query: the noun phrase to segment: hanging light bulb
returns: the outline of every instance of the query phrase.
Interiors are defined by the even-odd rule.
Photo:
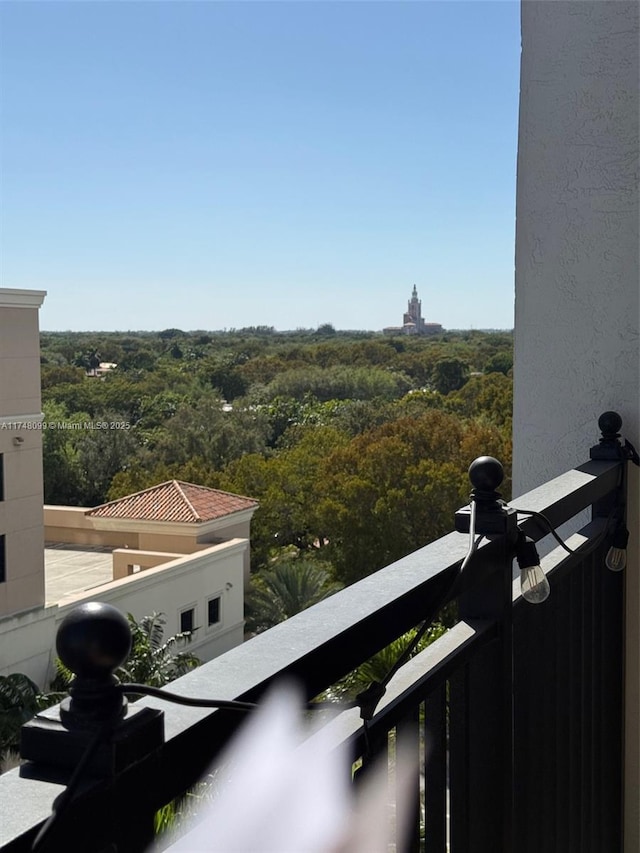
[[[524,599],[532,604],[538,604],[544,602],[550,595],[550,586],[546,576],[540,565],[540,560],[534,541],[521,532],[516,545],[516,557],[520,570],[520,577],[521,593]]]
[[[629,537],[629,533],[623,521],[621,522],[614,533],[611,544],[605,559],[605,564],[608,569],[614,572],[622,571],[626,566],[627,552],[626,550]]]

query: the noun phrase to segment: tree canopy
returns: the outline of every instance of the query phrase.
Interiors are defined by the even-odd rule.
[[[50,504],[95,505],[173,477],[250,496],[261,502],[252,524],[252,570],[265,573],[293,549],[299,559],[319,563],[332,582],[346,584],[393,561],[451,529],[454,510],[468,499],[467,467],[476,455],[497,455],[508,471],[504,489],[508,493],[511,455],[512,338],[510,333],[448,332],[432,337],[392,337],[362,332],[344,333],[327,323],[315,329],[282,334],[268,327],[217,332],[166,330],[155,332],[42,334],[43,407],[48,428],[43,433],[45,500]],[[117,365],[102,377],[88,375],[97,357]]]

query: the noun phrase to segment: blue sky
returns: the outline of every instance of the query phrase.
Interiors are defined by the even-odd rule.
[[[284,330],[332,322],[338,329],[376,329],[400,323],[414,282],[422,300],[424,317],[450,328],[512,328],[518,85],[520,43],[518,2],[305,2],[6,2],[0,3],[2,125],[0,287],[47,289],[41,320],[42,329],[221,329],[265,324]]]

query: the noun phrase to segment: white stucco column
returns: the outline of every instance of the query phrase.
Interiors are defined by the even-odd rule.
[[[639,265],[638,159],[639,139],[638,81],[639,4],[622,0],[551,2],[524,0],[522,7],[522,54],[517,194],[514,443],[514,496],[522,493],[586,460],[589,447],[598,439],[597,417],[606,410],[617,410],[623,418],[623,434],[640,446]],[[625,852],[640,850],[640,633],[640,595],[638,544],[639,492],[637,468],[631,473],[629,516],[633,519],[627,575],[627,622]]]

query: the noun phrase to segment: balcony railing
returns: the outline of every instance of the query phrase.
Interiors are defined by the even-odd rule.
[[[581,518],[584,526],[566,540],[574,555],[553,547],[541,561],[551,586],[550,598],[535,607],[522,600],[518,583],[512,581],[513,547],[509,535],[487,536],[461,575],[457,574],[469,543],[466,534],[451,533],[175,681],[170,689],[186,696],[259,701],[268,686],[284,675],[296,678],[310,700],[411,628],[446,599],[457,601],[459,623],[398,670],[369,724],[368,752],[358,708],[346,709],[328,724],[336,743],[348,742],[355,760],[386,752],[397,736],[409,740],[421,758],[413,778],[413,820],[408,841],[397,848],[442,853],[542,853],[613,853],[622,849],[622,794],[623,574],[606,570],[604,563],[613,502],[620,496],[624,460],[594,459],[514,501],[515,506],[543,513],[554,527]],[[140,853],[153,839],[154,812],[196,785],[243,719],[233,712],[179,706],[157,699],[145,699],[134,705],[164,711],[164,741],[139,749],[139,760],[109,772],[89,775],[51,830],[51,849],[89,853]],[[70,776],[43,751],[42,757],[0,777],[0,848],[7,853],[27,853]],[[545,538],[549,532],[539,520],[529,516],[518,524],[535,542]],[[585,525],[585,509],[593,516]],[[56,709],[43,715],[53,720]]]

